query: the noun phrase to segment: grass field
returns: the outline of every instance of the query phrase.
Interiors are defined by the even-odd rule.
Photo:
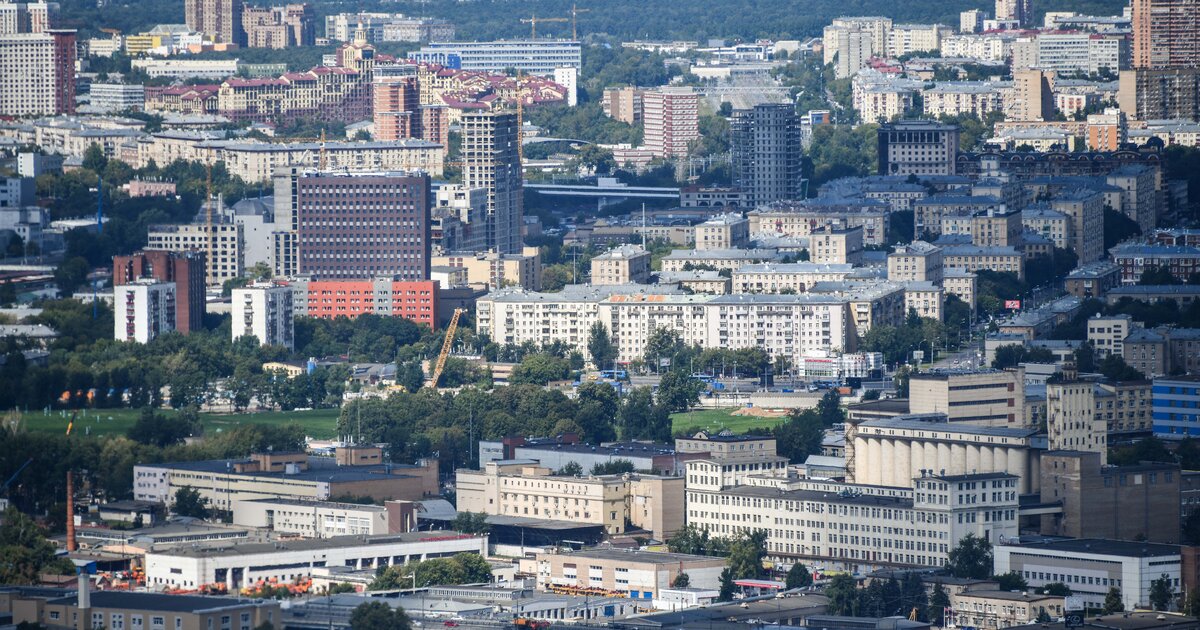
[[[244,424],[275,424],[298,423],[304,430],[306,435],[323,439],[335,437],[339,409],[318,409],[309,411],[275,412],[228,414],[201,414],[206,433],[215,433]],[[112,435],[123,435],[133,426],[140,414],[140,410],[120,409],[101,409],[97,410],[81,410],[72,434],[97,436]],[[25,428],[30,431],[55,432],[65,432],[70,416],[55,412],[48,416],[38,411],[31,411],[24,416]],[[163,414],[173,414],[174,410],[158,410]]]
[[[726,428],[735,433],[743,433],[751,428],[762,427],[772,427],[781,422],[783,418],[764,418],[752,416],[744,416],[732,415],[733,407],[723,409],[706,409],[672,414],[672,431],[678,431],[698,426],[704,429],[715,430]]]

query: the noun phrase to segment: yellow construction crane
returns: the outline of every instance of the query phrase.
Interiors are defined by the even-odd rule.
[[[467,310],[456,307],[446,331],[442,348],[437,358],[429,386],[436,390],[438,381],[443,371],[452,346],[454,336],[456,332],[460,318]]]
[[[578,42],[577,29],[577,18],[578,14],[590,12],[590,9],[578,9],[574,3],[571,9],[572,39]]]
[[[536,39],[536,25],[540,22],[568,22],[568,18],[538,18],[535,14],[528,18],[522,18],[520,23],[527,23],[531,25],[531,39]]]
[[[318,163],[318,167],[320,171],[325,171],[327,167],[326,138],[326,131],[322,127],[319,140],[320,140]]]

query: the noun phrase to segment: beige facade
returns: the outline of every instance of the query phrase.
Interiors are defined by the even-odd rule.
[[[904,283],[905,301],[905,312],[914,311],[921,317],[931,318],[937,321],[943,321],[944,289],[929,282],[911,282]]]
[[[516,286],[535,291],[540,289],[542,268],[538,247],[524,247],[521,254],[500,254],[493,251],[484,253],[449,252],[439,256],[431,256],[430,265],[461,268],[466,269],[469,284],[482,284],[492,289],[510,286]]]
[[[910,412],[914,414],[935,413],[946,414],[950,422],[968,422],[979,425],[1005,427],[1024,427],[1024,371],[1019,369],[1010,371],[1000,370],[956,371],[932,371],[913,375],[910,379]]]
[[[975,245],[989,247],[1015,247],[1020,239],[1023,229],[1021,213],[1017,208],[988,208],[972,215],[971,228],[972,241]]]
[[[389,530],[389,509],[383,506],[317,501],[302,501],[282,499],[239,500],[234,503],[232,519],[233,524],[268,529],[275,532],[314,538],[326,538],[349,535],[371,535],[397,533]]]
[[[1000,630],[1005,628],[1036,623],[1040,613],[1044,611],[1052,620],[1063,616],[1064,609],[1064,596],[1040,595],[1035,593],[992,590],[967,590],[950,596],[950,604],[951,612],[947,616],[951,618],[954,627],[974,627]]]
[[[1095,413],[1094,385],[1090,381],[1065,380],[1057,382],[1050,382],[1046,384],[1048,442],[1050,450],[1094,452],[1100,455],[1101,465],[1107,464],[1107,422]]]
[[[537,587],[541,590],[568,592],[578,589],[598,589],[634,599],[652,600],[662,589],[667,589],[680,573],[686,573],[693,588],[718,589],[720,574],[726,567],[726,558],[658,552],[612,549],[586,549],[569,553],[538,553],[537,558]]]
[[[1097,192],[1083,189],[1059,195],[1051,201],[1051,206],[1054,210],[1067,216],[1071,222],[1074,236],[1071,247],[1078,257],[1080,265],[1099,261],[1105,257],[1103,234],[1103,222],[1104,196]]]
[[[599,285],[643,284],[649,282],[650,272],[651,254],[642,247],[634,245],[623,245],[612,249],[591,259],[591,284]]]
[[[1073,221],[1063,213],[1044,207],[1026,208],[1022,213],[1022,224],[1025,229],[1040,235],[1050,240],[1056,248],[1071,249],[1074,245],[1073,235],[1074,237]]]
[[[1096,419],[1105,421],[1109,433],[1134,432],[1145,432],[1152,429],[1151,405],[1151,381],[1115,381],[1115,382],[1098,382],[1095,387],[1095,411]]]
[[[655,538],[665,540],[683,525],[683,478],[633,474],[578,477],[557,475],[532,460],[489,461],[483,470],[457,470],[458,510],[498,515],[523,517],[603,525],[608,535],[625,533],[627,525],[653,532]]]
[[[818,206],[794,206],[766,207],[748,212],[747,217],[750,221],[750,232],[754,234],[768,233],[796,237],[807,237],[828,225],[843,229],[857,227],[862,227],[864,245],[884,245],[887,241],[887,230],[888,212],[885,205],[872,202],[871,208],[864,206],[852,209],[822,208]]]
[[[1087,320],[1087,340],[1092,346],[1098,358],[1103,358],[1113,354],[1121,356],[1123,352],[1124,339],[1128,336],[1132,329],[1139,326],[1130,315],[1122,314],[1108,316],[1097,314]]]
[[[946,293],[956,296],[970,308],[973,313],[976,307],[977,275],[973,273],[959,269],[949,269],[944,271],[943,284]]]
[[[210,232],[207,224],[192,224],[149,226],[146,249],[180,252],[199,252],[207,256],[211,254],[212,261],[206,264],[207,286],[221,286],[225,281],[245,276],[243,252],[245,245],[242,223],[214,223]]]
[[[992,271],[1012,272],[1020,279],[1024,279],[1024,267],[1022,253],[1010,247],[981,247],[973,245],[951,245],[944,248],[943,253],[944,264],[946,268],[954,268],[972,272],[987,270]]]
[[[738,214],[725,214],[719,215],[695,226],[695,250],[714,250],[733,249],[745,247],[749,243],[750,221]]]
[[[840,282],[853,272],[853,266],[849,264],[827,264],[823,265],[810,262],[784,264],[770,263],[755,265],[747,265],[735,270],[732,275],[733,293],[804,293],[814,284],[820,282]]]
[[[210,630],[216,628],[227,630],[248,630],[268,624],[278,627],[283,624],[279,601],[146,593],[130,593],[114,591],[96,591],[87,595],[88,607],[82,608],[76,595],[53,598],[32,592],[27,595],[19,592],[1,595],[0,600],[11,613],[13,624],[28,624],[56,630],[146,629],[153,630]]]
[[[888,280],[894,282],[931,282],[937,284],[943,281],[943,257],[941,248],[922,241],[914,241],[906,245],[898,245],[893,252],[888,255]]]
[[[810,261],[819,264],[843,264],[858,265],[862,263],[863,253],[863,231],[861,227],[856,227],[845,229],[836,229],[827,225],[824,229],[810,235]]]

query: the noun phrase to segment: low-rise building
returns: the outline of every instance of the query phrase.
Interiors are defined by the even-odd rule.
[[[840,282],[853,272],[853,264],[820,264],[809,262],[807,263],[772,263],[745,265],[733,271],[732,278],[733,293],[802,293],[817,282]]]
[[[232,630],[248,630],[267,624],[276,625],[282,622],[280,603],[274,600],[103,590],[90,592],[91,587],[85,586],[85,591],[28,587],[10,587],[0,592],[4,612],[11,614],[12,623],[34,625],[57,630],[87,628],[171,628],[195,630],[211,627]]]
[[[898,245],[893,252],[888,255],[888,280],[894,282],[918,282],[927,281],[937,284],[942,282],[944,270],[943,256],[941,248],[923,241],[918,240],[905,245]]]
[[[715,216],[695,226],[695,250],[726,250],[746,247],[749,241],[750,229],[750,221],[739,214],[730,213]]]
[[[1071,295],[1081,298],[1104,298],[1109,291],[1120,285],[1120,267],[1109,261],[1099,261],[1086,265],[1080,266],[1071,271],[1064,281],[1064,288]],[[1196,295],[1200,295],[1199,290]]]
[[[912,414],[945,413],[949,422],[964,422],[978,425],[1004,427],[1025,427],[1026,423],[1023,410],[1024,398],[1024,370],[1005,370],[981,369],[977,370],[935,370],[914,374],[910,378],[909,409]]]
[[[719,271],[725,269],[734,270],[748,264],[754,264],[770,262],[779,258],[778,250],[752,249],[695,249],[693,250],[675,250],[662,258],[662,270],[669,272],[686,271],[690,269],[710,267]]]
[[[952,268],[944,270],[942,283],[946,294],[955,296],[964,303],[974,312],[976,307],[977,274],[960,269]]]
[[[1181,283],[1187,283],[1193,274],[1200,272],[1200,248],[1185,246],[1170,246],[1130,244],[1116,246],[1110,250],[1113,261],[1121,270],[1121,280],[1123,284],[1137,284],[1145,270],[1154,269],[1165,270],[1173,276]]]
[[[1045,595],[1027,592],[974,589],[965,589],[950,595],[950,606],[946,613],[948,627],[970,627],[1003,629],[1019,625],[1035,623],[1044,613],[1052,618],[1062,617],[1064,611],[1064,597],[1060,595]]]
[[[727,559],[674,553],[598,548],[565,553],[541,553],[536,556],[538,589],[566,592],[588,589],[595,589],[623,595],[635,600],[652,600],[664,589],[668,589],[679,573],[687,573],[691,587],[711,589],[718,588],[720,575],[726,566]]]
[[[236,525],[267,529],[274,532],[312,538],[327,538],[350,535],[375,535],[400,533],[414,529],[412,522],[406,522],[397,502],[388,502],[383,506],[370,504],[344,503],[325,501],[308,501],[279,498],[234,501],[231,521]]]
[[[459,267],[467,270],[468,277],[467,281],[471,284],[481,284],[493,289],[497,289],[506,286],[515,286],[534,291],[540,290],[542,271],[540,255],[537,247],[525,247],[520,254],[503,254],[492,251],[476,253],[471,251],[461,252],[448,252],[431,257],[431,265],[438,266]]]
[[[591,261],[591,284],[598,285],[644,284],[649,282],[650,272],[651,254],[642,247],[635,245],[621,245],[594,257]]]

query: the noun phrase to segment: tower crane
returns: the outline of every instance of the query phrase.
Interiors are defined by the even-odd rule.
[[[538,18],[535,14],[528,18],[522,18],[520,23],[527,23],[531,25],[531,39],[536,39],[536,25],[540,22],[568,22],[568,18]]]
[[[570,11],[572,28],[572,39],[578,42],[577,29],[577,18],[578,14],[590,12],[590,9],[578,9],[575,4],[573,4]]]
[[[429,386],[436,390],[438,381],[443,371],[452,346],[454,336],[456,332],[460,318],[466,311],[466,309],[456,308],[453,313],[452,317],[446,331],[442,348],[437,358],[430,382]]]

